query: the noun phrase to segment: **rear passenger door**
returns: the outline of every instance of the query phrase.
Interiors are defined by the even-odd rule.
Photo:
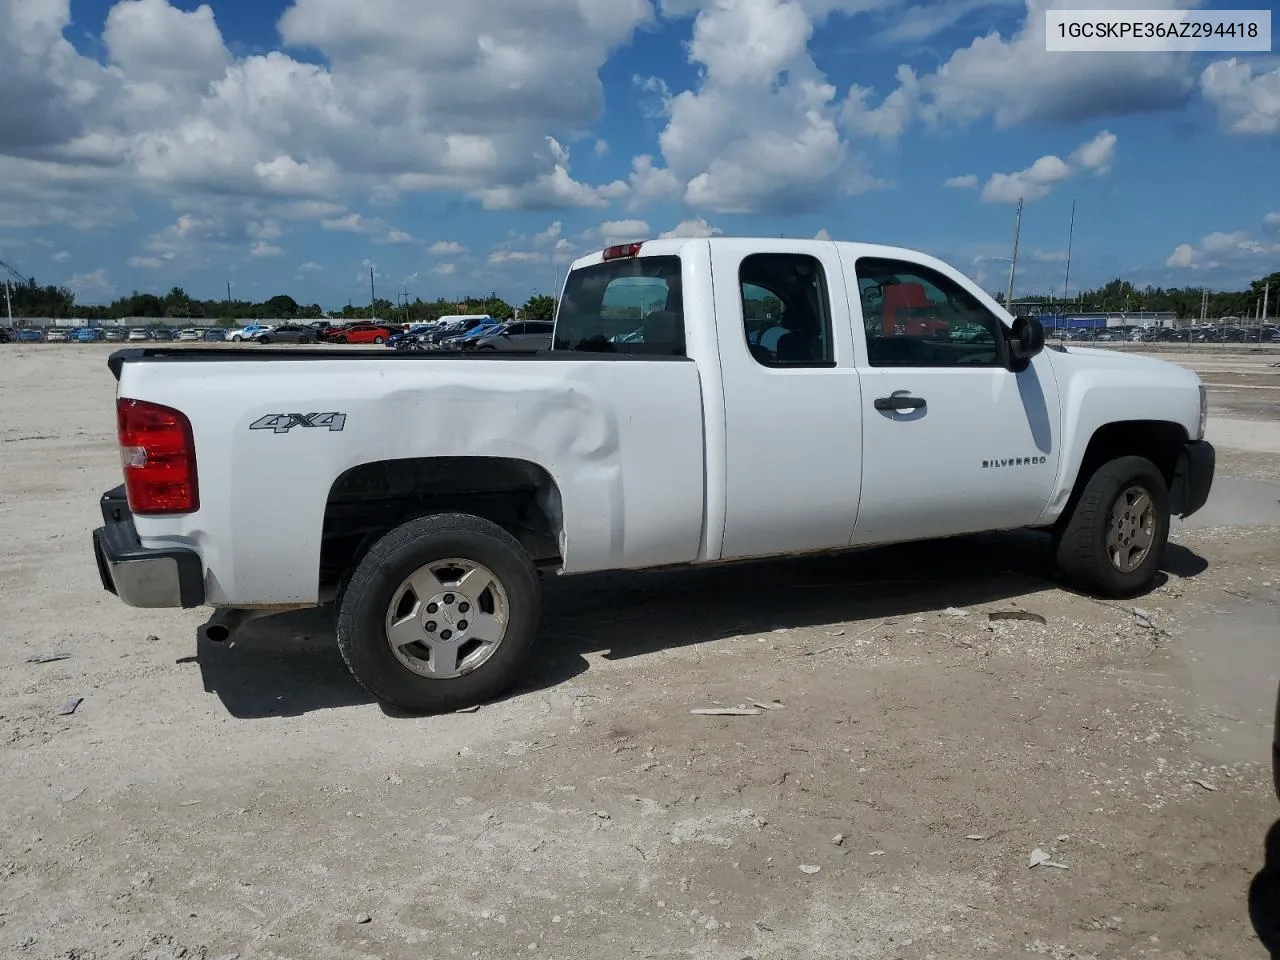
[[[724,524],[720,556],[726,559],[844,547],[852,534],[859,501],[861,437],[858,388],[844,279],[834,242],[777,240],[763,253],[759,242],[723,239],[711,244],[715,315],[725,405]]]

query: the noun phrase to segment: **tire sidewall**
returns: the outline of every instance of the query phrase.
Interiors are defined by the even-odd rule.
[[[1118,596],[1134,595],[1142,591],[1155,576],[1163,559],[1170,531],[1169,495],[1166,482],[1156,466],[1144,458],[1129,457],[1109,463],[1094,475],[1085,496],[1096,498],[1098,517],[1091,546],[1096,553],[1095,559],[1097,575],[1108,592]],[[1111,514],[1122,493],[1130,487],[1140,485],[1151,498],[1155,509],[1154,539],[1147,557],[1137,569],[1128,573],[1121,572],[1112,563],[1106,548]]]
[[[411,522],[387,534],[367,552],[344,591],[338,612],[338,638],[342,653],[354,675],[376,696],[410,711],[429,713],[448,712],[489,700],[507,688],[517,679],[536,638],[541,612],[541,591],[533,566],[514,539],[497,527],[486,533],[475,528],[475,519],[466,516],[467,526],[458,525],[456,516],[440,516]],[[501,582],[508,598],[509,620],[503,643],[488,661],[464,677],[441,680],[420,676],[399,663],[386,638],[385,617],[394,593],[411,573],[428,563],[449,558],[467,559],[486,566]]]

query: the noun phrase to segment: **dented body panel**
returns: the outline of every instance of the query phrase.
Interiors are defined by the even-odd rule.
[[[561,361],[533,360],[519,363],[464,359],[406,362],[378,357],[292,363],[125,363],[121,375],[120,396],[144,398],[188,412],[200,460],[201,509],[180,517],[134,517],[144,547],[193,547],[204,559],[209,604],[316,603],[322,528],[330,490],[341,475],[367,462],[434,457],[492,457],[526,461],[543,469],[555,481],[563,514],[560,546],[565,573],[696,561],[702,536],[704,455],[698,370],[694,362]],[[342,430],[297,426],[284,432],[250,427],[264,417],[319,412],[344,416]]]

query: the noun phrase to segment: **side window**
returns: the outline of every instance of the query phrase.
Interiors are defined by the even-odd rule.
[[[754,254],[743,259],[739,274],[745,334],[749,351],[760,365],[774,368],[835,366],[829,299],[825,275],[821,263],[811,255],[789,254]]]
[[[557,312],[553,349],[663,356],[686,356],[680,259],[669,255],[610,260],[570,272]]]
[[[527,332],[526,325],[522,323],[515,323],[508,325],[506,332],[510,335],[520,335]]]
[[[925,266],[904,261],[875,258],[858,259],[856,269],[870,366],[901,366],[944,367],[956,365],[1002,366],[1004,343],[1000,321],[968,291],[949,278]]]

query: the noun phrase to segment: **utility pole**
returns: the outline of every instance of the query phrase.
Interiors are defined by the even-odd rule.
[[[11,300],[10,285],[7,277],[5,280],[6,304],[7,308],[8,324],[11,328],[13,324],[12,305]]]
[[[227,316],[230,320],[233,316],[231,305],[231,283],[229,279],[226,283],[227,297],[226,296],[227,309]]]
[[[376,297],[374,281],[374,268],[370,266],[371,305],[371,320],[376,320]]]
[[[1064,296],[1063,294],[1064,308],[1068,298],[1069,282],[1073,246],[1074,224],[1076,201],[1073,200],[1071,214],[1065,277],[1064,278]]]
[[[1013,314],[1013,296],[1020,231],[1020,224],[1023,205],[1023,199],[1019,198],[1017,208],[1009,277],[1006,298],[1006,310]]]
[[[1269,281],[1264,286],[1264,293],[1262,311],[1261,322],[1264,326],[1268,320],[1269,308]]]

